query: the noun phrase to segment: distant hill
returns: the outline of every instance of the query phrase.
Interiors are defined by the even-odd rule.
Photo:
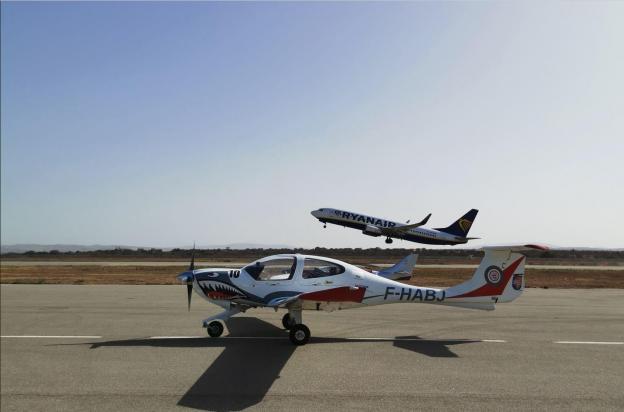
[[[80,251],[82,252],[100,250],[113,250],[117,248],[138,250],[138,248],[134,246],[120,245],[98,245],[100,244],[88,245],[62,244],[12,244],[8,245],[2,245],[0,248],[0,253],[4,254],[7,253],[24,253],[29,251],[40,252],[48,252],[54,250],[61,252],[71,252]]]
[[[101,250],[103,251],[107,250],[124,249],[130,250],[147,249],[152,249],[152,247],[120,245],[102,245],[98,244],[88,245],[64,244],[11,244],[0,246],[0,254],[15,253],[25,253],[30,251],[37,252],[49,252],[55,250],[62,253],[71,252],[85,252]],[[231,244],[213,245],[197,245],[197,249],[266,249],[292,249],[293,246],[277,244],[236,243]],[[172,246],[167,248],[158,248],[166,251],[174,249]],[[193,246],[183,246],[182,249],[191,249]]]

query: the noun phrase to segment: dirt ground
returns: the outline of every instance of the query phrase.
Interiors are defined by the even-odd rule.
[[[43,284],[127,284],[148,285],[177,284],[175,276],[186,269],[186,265],[174,266],[143,266],[139,263],[135,266],[90,265],[12,266],[4,264],[0,267],[0,283]],[[550,269],[526,269],[526,286],[540,288],[624,288],[624,271],[604,270],[584,270],[580,269],[572,270]],[[423,286],[450,286],[470,278],[475,269],[453,268],[416,268],[411,279],[406,283]]]

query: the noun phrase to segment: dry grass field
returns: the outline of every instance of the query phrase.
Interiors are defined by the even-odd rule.
[[[105,265],[82,265],[78,264],[66,265],[59,264],[53,265],[24,265],[16,266],[4,261],[0,269],[0,283],[43,284],[126,284],[149,285],[177,284],[175,276],[186,269],[186,264],[167,266],[146,266],[137,261],[137,266],[127,265],[116,265],[109,263]],[[526,268],[526,287],[549,288],[624,288],[624,271],[618,270],[590,270],[580,269],[571,270]],[[451,286],[469,278],[475,269],[467,268],[420,268],[416,267],[412,279],[406,283],[425,286]]]

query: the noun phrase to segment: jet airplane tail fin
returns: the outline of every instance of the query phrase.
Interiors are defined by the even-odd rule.
[[[377,272],[372,272],[378,275],[385,278],[395,280],[400,280],[407,279],[411,278],[413,269],[417,261],[418,255],[416,254],[410,254],[404,258],[398,263],[391,267]]]
[[[472,224],[477,216],[478,210],[476,209],[472,209],[464,215],[449,226],[445,228],[436,228],[436,230],[453,235],[463,237],[467,236]]]

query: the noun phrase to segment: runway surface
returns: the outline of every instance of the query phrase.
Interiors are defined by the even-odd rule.
[[[514,303],[499,305],[495,312],[472,311],[418,304],[398,304],[329,313],[304,311],[304,322],[311,328],[313,337],[309,345],[294,348],[279,327],[282,313],[257,309],[229,320],[229,336],[216,339],[206,338],[200,322],[220,309],[194,296],[191,312],[187,312],[185,286],[1,285],[1,410],[163,410],[176,409],[217,410],[265,409],[288,410],[394,410],[398,409],[541,410],[618,410],[624,409],[624,290],[529,290]]]

